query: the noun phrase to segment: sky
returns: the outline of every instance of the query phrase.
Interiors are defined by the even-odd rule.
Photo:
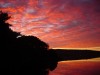
[[[11,17],[7,22],[11,24],[12,24],[11,29],[16,32],[20,32],[23,35],[29,35],[36,36],[45,42],[51,47],[49,48],[75,48],[73,49],[78,48],[80,49],[87,48],[93,49],[100,50],[100,0],[0,0],[0,10],[1,10],[8,13]],[[61,63],[57,65],[59,66],[52,72],[50,72],[50,75],[100,75],[100,62],[96,61],[93,60],[91,61],[86,60],[83,63],[83,60],[78,62],[69,61],[65,63]],[[100,59],[95,59],[96,60],[100,60]]]
[[[8,19],[8,23],[12,24],[11,30],[18,32],[21,32],[22,35],[29,35],[36,36],[45,42],[51,47],[49,48],[87,48],[96,47],[100,47],[100,0],[0,0],[0,10],[5,11],[3,12],[8,12],[9,14],[12,18],[9,20]]]

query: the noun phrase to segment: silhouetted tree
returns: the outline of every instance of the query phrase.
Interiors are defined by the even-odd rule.
[[[57,67],[58,59],[57,55],[56,54],[53,50],[49,50],[49,47],[47,43],[46,45],[46,43],[42,41],[38,38],[34,36],[22,36],[20,33],[14,32],[8,27],[11,26],[8,22],[7,24],[6,21],[11,17],[8,14],[1,11],[0,12],[0,44],[1,42],[0,47],[1,49],[0,54],[1,52],[0,57],[1,63],[0,68],[2,69],[1,71],[2,75],[10,74],[11,75],[48,75],[49,70],[53,70]],[[21,35],[21,37],[17,38],[16,37],[18,36]]]
[[[47,75],[49,74],[49,70],[53,71],[57,66],[58,62],[58,61],[69,60],[86,59],[92,58],[95,57],[100,57],[100,52],[92,51],[79,51],[79,50],[74,51],[68,50],[70,51],[63,50],[65,51],[59,50],[60,49],[54,51],[53,49],[49,49],[49,45],[38,38],[34,36],[25,36],[20,34],[20,33],[12,31],[12,30],[8,27],[13,26],[8,23],[6,23],[7,20],[11,18],[8,14],[1,11],[0,12],[0,73],[1,73],[0,75],[9,75],[7,74],[12,75]],[[22,37],[16,37],[20,35]]]
[[[7,44],[8,46],[8,42],[10,46],[11,42],[15,41],[16,38],[19,34],[20,36],[20,33],[14,32],[10,29],[10,26],[12,26],[8,23],[5,22],[12,17],[8,16],[8,14],[1,11],[0,12],[0,40],[5,44]],[[2,41],[2,40],[3,40],[4,41]],[[5,45],[5,46],[6,46],[7,45]]]

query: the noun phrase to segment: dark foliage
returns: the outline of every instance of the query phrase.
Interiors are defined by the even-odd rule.
[[[12,26],[8,23],[5,22],[11,17],[8,14],[1,11],[0,12],[0,44],[1,42],[0,46],[1,50],[0,48],[0,62],[1,62],[0,66],[1,72],[0,72],[1,74],[0,75],[9,75],[7,74],[12,75],[48,75],[49,70],[54,70],[57,66],[58,59],[56,53],[52,50],[48,50],[49,48],[48,44],[46,44],[46,43],[42,41],[38,38],[34,36],[22,36],[20,33],[14,32],[8,27]],[[17,36],[21,35],[20,36],[22,37],[17,38]]]

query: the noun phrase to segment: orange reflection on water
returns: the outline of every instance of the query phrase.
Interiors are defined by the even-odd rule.
[[[100,61],[72,61],[70,62],[63,62],[59,63],[57,68],[52,72],[50,72],[50,75],[100,75]]]

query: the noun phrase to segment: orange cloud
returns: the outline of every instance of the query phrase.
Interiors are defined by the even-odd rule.
[[[42,40],[46,42],[50,45],[50,48],[59,47],[95,47],[100,46],[100,39],[99,41],[100,35],[99,36],[100,32],[99,26],[100,28],[100,21],[99,23],[100,18],[99,7],[99,1],[95,0],[79,0],[75,1],[71,0],[48,0],[28,0],[22,1],[24,0],[18,1],[10,0],[0,0],[0,10],[2,10],[9,13],[12,17],[8,22],[14,26],[10,27],[12,28],[12,30],[19,32],[24,35],[31,35],[39,37]]]

